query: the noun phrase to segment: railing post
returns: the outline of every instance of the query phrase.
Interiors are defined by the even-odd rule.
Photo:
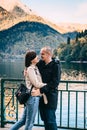
[[[68,92],[68,82],[66,82],[66,89]]]
[[[5,80],[1,79],[1,126],[3,129],[4,125],[4,121],[5,117],[4,112],[4,81]]]
[[[84,92],[84,129],[86,129],[86,92]]]

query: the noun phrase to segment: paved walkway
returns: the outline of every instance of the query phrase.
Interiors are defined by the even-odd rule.
[[[6,125],[5,128],[0,128],[0,130],[10,130],[11,125]],[[44,130],[44,127],[38,127],[34,126],[33,129],[34,130]],[[69,129],[57,129],[60,130],[69,130]],[[24,127],[23,127],[19,130],[24,130]],[[70,130],[73,130],[71,128]]]
[[[6,125],[5,128],[0,128],[0,130],[10,130],[11,125]],[[44,128],[42,127],[33,127],[33,130],[44,130]],[[21,128],[20,129],[20,130],[24,130],[24,127],[23,127]]]
[[[33,127],[33,129],[31,130],[44,130],[44,128],[42,127]],[[0,130],[10,130],[10,128],[11,127],[7,126],[4,128],[0,128]],[[57,129],[60,130],[73,130],[71,129]],[[19,130],[24,130],[24,127],[23,127]]]

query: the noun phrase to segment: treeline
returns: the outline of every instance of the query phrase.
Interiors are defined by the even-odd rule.
[[[67,39],[67,44],[63,43],[59,45],[57,49],[54,50],[54,55],[59,57],[60,60],[68,62],[75,61],[87,61],[87,31],[86,29],[83,33],[83,31],[77,34],[75,39],[73,40],[71,40],[69,36]]]

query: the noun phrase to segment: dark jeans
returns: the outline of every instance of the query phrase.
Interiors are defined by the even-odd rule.
[[[56,118],[55,111],[55,110],[42,107],[44,108],[42,108],[41,106],[40,110],[41,118],[44,122],[45,128],[45,130],[57,130]]]

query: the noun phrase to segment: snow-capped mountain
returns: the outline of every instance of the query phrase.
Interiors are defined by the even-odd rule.
[[[63,33],[71,32],[76,31],[81,31],[85,29],[87,29],[87,24],[80,24],[64,23],[57,23],[59,24],[52,23],[52,22],[45,19],[44,19],[40,16],[34,12],[21,2],[19,1],[21,0],[0,0],[0,30],[4,30],[9,28],[15,25],[20,22],[27,21],[42,22],[40,23],[46,24],[58,31],[58,32]]]
[[[30,13],[32,12],[31,9],[29,9],[26,5],[22,4],[19,0],[7,0],[9,1],[5,0],[0,0],[0,6],[7,10],[7,11],[12,12],[16,6],[21,8],[21,9],[25,11],[23,12]]]
[[[25,5],[24,4],[19,1],[21,0],[8,0],[8,3],[7,0],[0,0],[0,30],[4,30],[9,28],[15,25],[20,22],[25,21],[35,21],[44,23],[44,19],[41,17],[37,15],[30,9]]]

